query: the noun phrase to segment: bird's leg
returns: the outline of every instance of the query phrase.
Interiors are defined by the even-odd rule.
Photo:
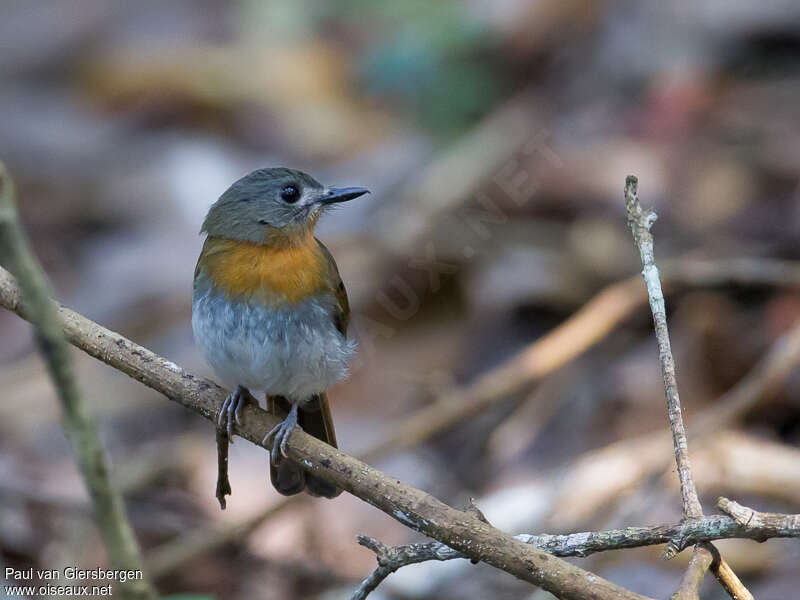
[[[234,421],[241,426],[241,410],[246,403],[251,401],[256,402],[255,398],[251,395],[248,389],[241,385],[238,385],[235,391],[230,394],[223,403],[219,414],[218,423],[220,427],[225,426],[229,440],[233,443],[233,427]]]
[[[291,409],[286,419],[271,429],[263,439],[262,444],[266,444],[269,439],[274,436],[274,440],[271,451],[272,464],[277,464],[281,455],[284,457],[288,457],[287,444],[291,433],[296,426],[300,430],[298,423],[298,408],[296,403],[292,403]]]

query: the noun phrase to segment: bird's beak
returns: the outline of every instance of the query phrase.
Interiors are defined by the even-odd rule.
[[[343,202],[351,200],[361,196],[370,192],[366,188],[358,187],[347,187],[345,188],[330,188],[319,200],[321,204],[330,204]]]

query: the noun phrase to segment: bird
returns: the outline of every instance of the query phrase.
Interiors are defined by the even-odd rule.
[[[218,423],[232,439],[235,424],[241,424],[241,408],[254,398],[249,391],[264,391],[269,412],[285,419],[265,435],[264,444],[274,437],[270,455],[270,473],[273,486],[282,495],[293,495],[305,490],[312,495],[333,498],[342,490],[312,474],[288,458],[287,443],[296,426],[337,448],[337,442],[326,390],[347,376],[349,364],[356,351],[355,342],[346,335],[351,314],[347,294],[332,253],[313,235],[320,216],[331,206],[363,196],[370,191],[362,187],[326,187],[303,171],[282,167],[257,169],[233,183],[210,208],[200,230],[206,236],[193,277],[192,326],[194,339],[217,376],[234,391],[224,400]]]

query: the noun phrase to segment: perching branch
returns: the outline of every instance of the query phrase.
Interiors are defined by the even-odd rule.
[[[61,322],[50,297],[49,284],[44,273],[29,247],[27,240],[19,224],[13,184],[4,167],[0,161],[0,261],[16,276],[25,299],[21,301],[19,292],[14,293],[17,307],[24,305],[24,311],[35,328],[37,342],[58,393],[64,412],[63,426],[71,444],[81,473],[92,500],[97,524],[108,551],[111,564],[117,569],[143,571],[143,562],[120,495],[111,484],[107,459],[98,436],[96,425],[83,397],[74,374],[69,346],[64,338]],[[156,593],[147,579],[132,578],[118,584],[123,598],[147,600],[156,598]]]
[[[542,552],[498,530],[469,513],[448,506],[428,494],[404,484],[393,478],[299,430],[294,430],[289,441],[289,457],[324,479],[382,510],[403,524],[462,552],[469,558],[486,562],[521,579],[539,586],[564,599],[583,599],[590,592],[600,599],[641,600],[645,597],[627,590],[553,556]],[[185,371],[173,363],[64,307],[59,307],[59,312],[67,340],[79,348],[215,423],[227,392],[212,382]],[[239,436],[260,446],[265,433],[278,423],[276,418],[258,407],[249,404],[243,411],[243,424],[237,428]],[[18,288],[8,273],[0,269],[0,304],[27,319],[28,314],[22,305]]]

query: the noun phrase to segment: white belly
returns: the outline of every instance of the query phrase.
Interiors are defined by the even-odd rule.
[[[322,300],[310,300],[286,309],[272,309],[244,302],[233,302],[213,290],[196,291],[193,301],[192,325],[196,342],[219,377],[231,388],[242,385],[252,390],[261,390],[270,395],[281,395],[294,402],[299,402],[324,391],[347,375],[348,364],[355,351],[355,343],[345,338],[335,327],[331,304]]]

